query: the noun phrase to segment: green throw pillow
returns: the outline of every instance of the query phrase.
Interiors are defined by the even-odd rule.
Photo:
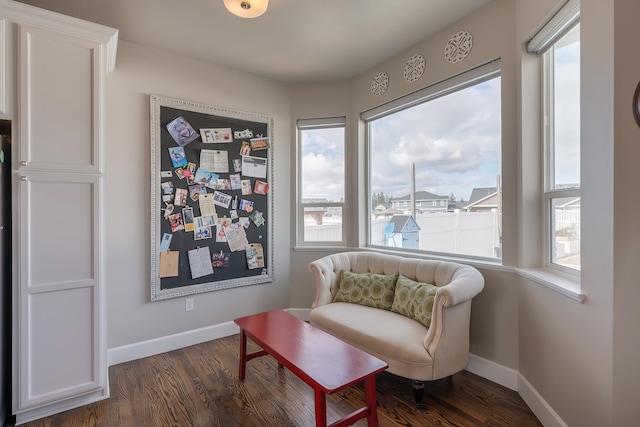
[[[383,309],[390,310],[394,299],[394,291],[398,275],[385,275],[370,273],[366,273],[360,274],[347,271],[342,271],[339,289],[332,302],[348,302]]]
[[[430,326],[435,295],[438,287],[431,284],[416,282],[404,276],[400,275],[397,281],[395,292],[395,297],[390,311],[392,311],[414,319],[428,327]]]

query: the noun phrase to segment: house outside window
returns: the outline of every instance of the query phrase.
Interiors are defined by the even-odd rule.
[[[345,238],[343,216],[345,209],[345,117],[338,118],[302,119],[297,121],[298,132],[297,151],[298,178],[297,189],[297,236],[296,241],[298,246],[335,245],[345,245]]]
[[[407,199],[408,210],[397,216],[414,212],[419,234],[415,247],[397,247],[393,249],[492,259],[501,258],[501,218],[500,187],[496,185],[501,176],[501,92],[500,61],[496,60],[362,113],[361,118],[366,123],[367,177],[367,189],[369,196],[382,193],[396,200],[400,197],[421,202],[421,209],[413,209]],[[371,247],[388,247],[387,242],[403,241],[385,236],[385,227],[393,218],[376,216],[370,208],[367,245]],[[469,200],[475,187],[497,187],[493,197],[493,209],[464,210],[464,200]],[[449,209],[449,200],[456,200],[456,208]],[[411,198],[412,179],[416,194]],[[426,197],[417,197],[422,192]]]

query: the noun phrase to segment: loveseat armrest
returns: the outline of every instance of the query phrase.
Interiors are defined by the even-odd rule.
[[[479,271],[472,267],[462,265],[457,267],[451,278],[451,282],[439,288],[436,293],[433,308],[431,324],[424,341],[424,347],[434,360],[433,373],[433,379],[439,379],[457,372],[465,367],[468,361],[471,300],[484,289],[484,278]]]
[[[451,307],[470,300],[480,293],[484,287],[484,278],[478,270],[470,266],[464,265],[456,265],[455,270],[451,276],[451,281],[446,285],[439,287],[437,294],[437,298],[444,298],[443,307]],[[454,264],[448,263],[442,263],[437,270],[441,268],[449,268]],[[436,274],[440,273],[438,270]]]
[[[327,304],[332,302],[332,286],[337,282],[340,271],[335,269],[335,265],[331,257],[325,257],[309,263],[309,271],[315,276],[316,282],[316,297],[311,307],[312,309],[322,305]]]

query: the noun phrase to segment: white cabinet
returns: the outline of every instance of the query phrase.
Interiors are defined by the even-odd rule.
[[[21,423],[108,397],[105,320],[103,242],[102,152],[104,127],[104,90],[106,74],[114,65],[117,30],[79,20],[11,1],[0,0],[0,18],[5,30],[4,58],[8,69],[15,70],[14,77],[0,87],[13,102],[6,107],[6,115],[13,120],[13,157],[12,161],[13,223],[13,412]]]
[[[40,418],[42,408],[30,416],[31,408],[43,407],[46,412],[53,411],[69,398],[81,396],[94,400],[107,396],[103,314],[101,246],[101,177],[96,175],[32,172],[21,174],[19,189],[20,202],[18,228],[18,262],[19,270],[13,273],[18,282],[17,351],[16,381],[15,410],[19,418]]]
[[[72,35],[60,33],[30,25],[20,24],[19,28],[20,124],[19,157],[21,166],[36,169],[100,173],[100,145],[101,121],[99,116],[102,99],[100,65],[100,54],[101,44]]]

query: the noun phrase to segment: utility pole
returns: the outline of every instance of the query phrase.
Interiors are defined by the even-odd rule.
[[[412,218],[416,219],[416,215],[415,186],[415,163],[412,163],[411,170],[411,180],[410,178],[411,183],[410,200],[411,210],[411,214]]]

